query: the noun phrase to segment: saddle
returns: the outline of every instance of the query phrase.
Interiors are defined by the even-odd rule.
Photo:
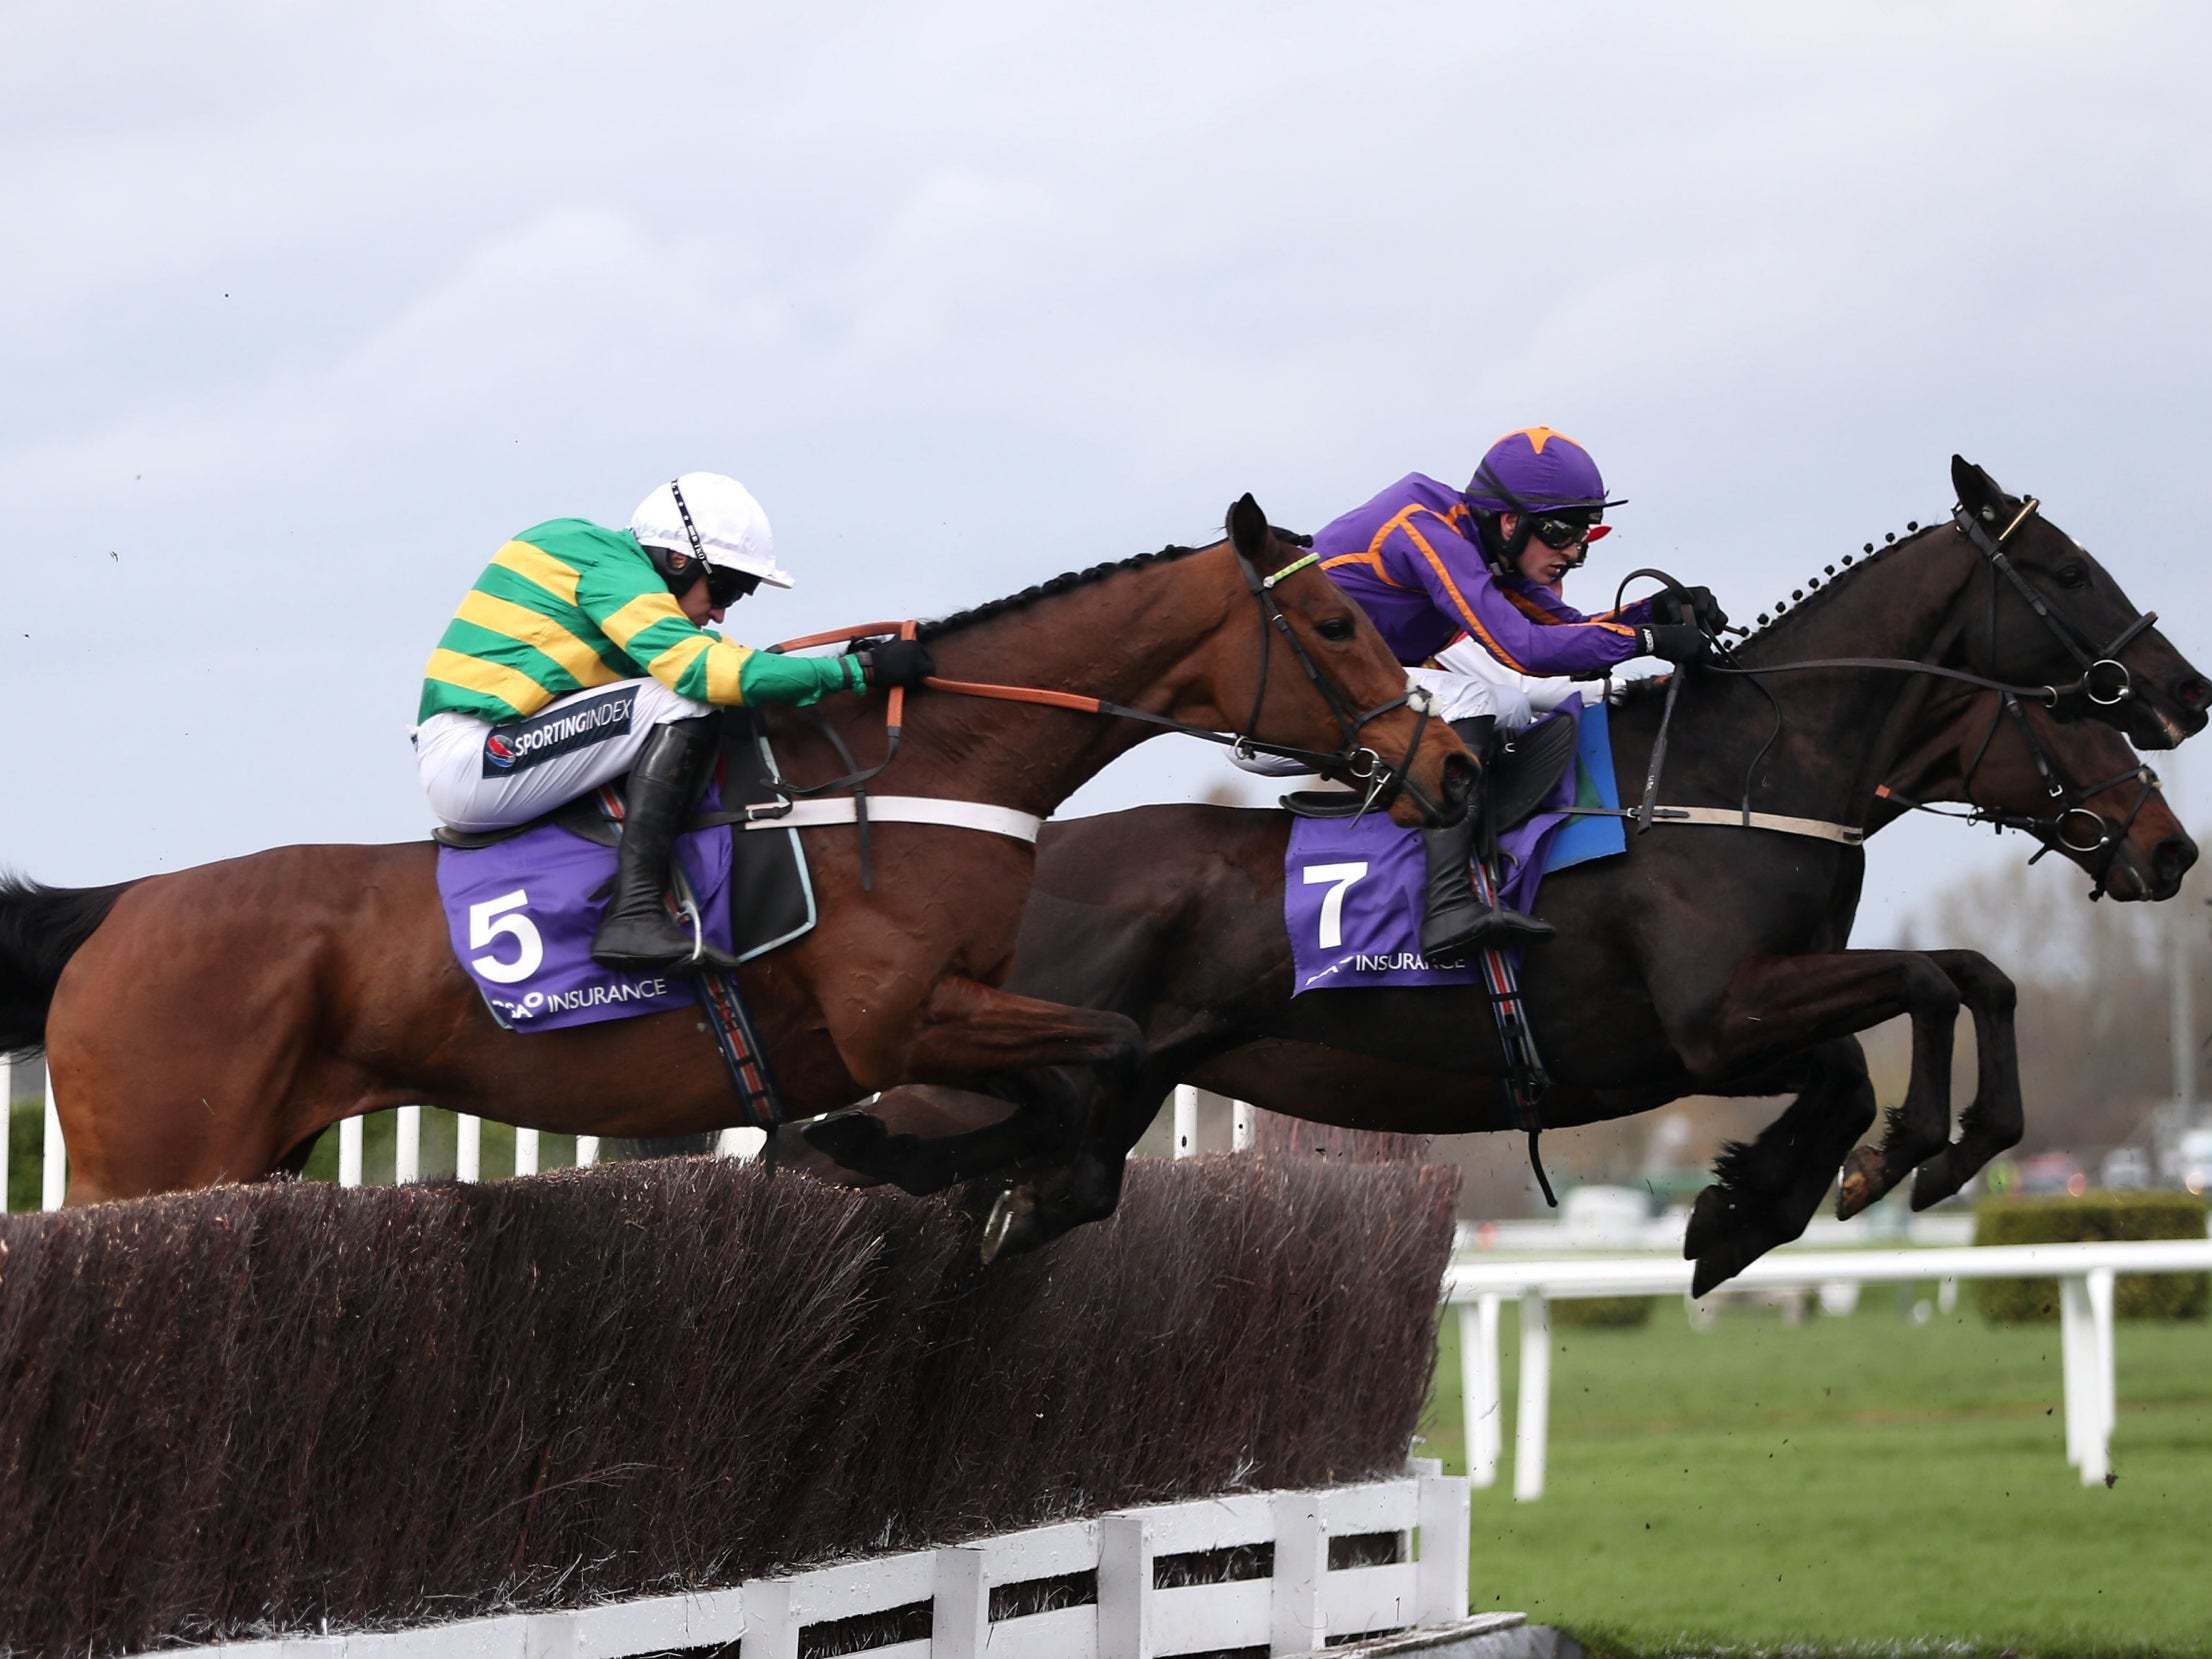
[[[734,954],[747,958],[804,934],[815,924],[816,908],[805,856],[797,830],[741,832],[730,827],[744,821],[746,807],[785,799],[772,747],[750,708],[721,710],[720,746],[714,774],[719,782],[699,802],[682,833],[722,827],[732,843],[729,906]],[[510,828],[473,833],[441,824],[431,834],[438,845],[464,852],[490,847],[550,825],[606,849],[619,846],[627,778],[594,790],[540,817]]]
[[[1513,736],[1485,759],[1485,809],[1494,833],[1505,831],[1529,817],[1549,796],[1573,763],[1578,748],[1575,721],[1565,718],[1548,718]],[[1290,792],[1281,798],[1283,808],[1296,816],[1321,819],[1357,817],[1365,797],[1359,791],[1307,790]]]

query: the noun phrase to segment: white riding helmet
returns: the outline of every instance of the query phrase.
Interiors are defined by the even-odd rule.
[[[652,491],[634,510],[628,527],[642,546],[699,557],[714,569],[736,571],[781,588],[792,588],[795,578],[775,563],[772,531],[762,507],[738,480],[716,472],[688,472]]]

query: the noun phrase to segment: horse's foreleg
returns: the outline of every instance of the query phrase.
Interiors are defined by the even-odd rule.
[[[1910,1016],[1914,1033],[1911,1079],[1904,1102],[1891,1112],[1880,1148],[1861,1146],[1848,1157],[1837,1213],[1848,1219],[1884,1195],[1913,1167],[1948,1146],[1952,1035],[1962,998],[1950,975],[1923,952],[1846,951],[1818,955],[1756,958],[1737,968],[1717,1001],[1703,1006],[1654,987],[1670,1039],[1695,1077],[1717,1078],[1862,1030],[1898,1015]]]
[[[848,1172],[866,1182],[889,1182],[916,1196],[932,1194],[953,1185],[1065,1147],[1071,1126],[1055,1100],[1040,1100],[1033,1091],[1021,1091],[1018,1099],[935,1085],[907,1085],[884,1093],[879,1099],[806,1125],[780,1130],[797,1166],[835,1182]],[[826,1172],[814,1167],[815,1160],[834,1166]]]
[[[1696,1263],[1692,1294],[1700,1297],[1772,1248],[1800,1237],[1827,1193],[1840,1163],[1878,1114],[1861,1047],[1853,1037],[1822,1044],[1804,1058],[1809,1072],[1791,1105],[1749,1144],[1730,1143],[1716,1164],[1716,1181],[1699,1194],[1685,1238],[1685,1256]]]
[[[1942,950],[1926,953],[1951,976],[1973,1018],[1977,1053],[1977,1087],[1975,1097],[1961,1115],[1959,1139],[1919,1166],[1911,1193],[1912,1209],[1922,1210],[1954,1194],[1994,1157],[2018,1144],[2024,1134],[2024,1111],[2014,1022],[2018,991],[2010,978],[1978,951]]]

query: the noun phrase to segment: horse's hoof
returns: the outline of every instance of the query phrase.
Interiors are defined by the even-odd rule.
[[[1717,1250],[1696,1257],[1691,1292],[1693,1300],[1703,1297],[1715,1288],[1738,1274],[1751,1258],[1742,1256],[1738,1252]]]
[[[1718,1245],[1728,1226],[1733,1203],[1725,1187],[1715,1183],[1698,1193],[1685,1233],[1683,1257],[1694,1261],[1704,1256]]]
[[[1965,1181],[1952,1170],[1953,1159],[1946,1155],[1923,1165],[1916,1173],[1910,1196],[1910,1208],[1916,1212],[1923,1211],[1957,1193]]]
[[[1861,1145],[1853,1150],[1844,1166],[1836,1210],[1839,1219],[1847,1220],[1857,1215],[1878,1199],[1887,1188],[1880,1184],[1882,1157],[1876,1149]]]
[[[980,1259],[988,1267],[1002,1256],[1019,1254],[1035,1245],[1035,1199],[1024,1190],[1010,1187],[999,1193],[984,1222],[980,1244]]]
[[[883,1125],[862,1111],[828,1117],[803,1127],[801,1133],[808,1144],[855,1172],[881,1177],[880,1160],[881,1149],[890,1136]]]

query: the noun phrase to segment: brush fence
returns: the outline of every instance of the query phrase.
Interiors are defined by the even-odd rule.
[[[581,1609],[496,1616],[400,1631],[341,1633],[159,1650],[163,1659],[196,1653],[274,1659],[600,1659],[737,1645],[739,1659],[797,1659],[809,1629],[928,1606],[928,1634],[861,1650],[869,1659],[1126,1659],[1264,1647],[1271,1655],[1306,1653],[1350,1637],[1467,1625],[1470,1486],[1432,1460],[1416,1460],[1405,1478],[1303,1491],[1246,1493],[1140,1508],[939,1548],[850,1562],[719,1590],[615,1602]],[[1330,1567],[1331,1540],[1395,1541],[1392,1562]],[[1217,1563],[1236,1550],[1251,1576],[1219,1577]]]

